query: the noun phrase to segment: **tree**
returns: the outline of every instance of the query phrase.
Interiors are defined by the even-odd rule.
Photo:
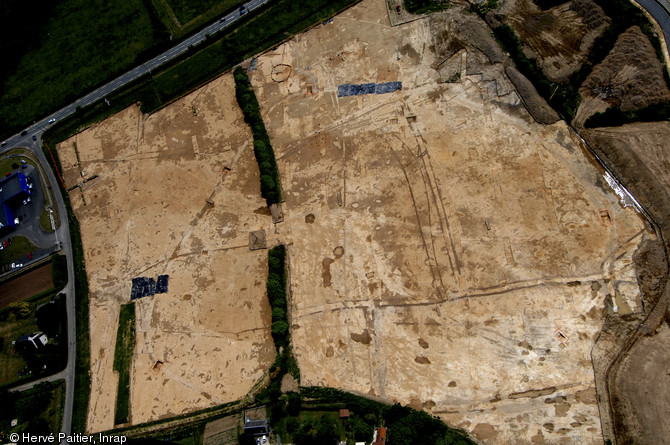
[[[300,410],[301,406],[301,397],[299,393],[293,392],[289,392],[287,395],[287,412],[292,416],[297,416]]]
[[[279,307],[276,307],[272,309],[272,320],[276,321],[281,320],[286,320],[286,315],[285,310]]]
[[[271,331],[273,335],[285,336],[287,332],[289,327],[287,322],[282,320],[272,322]]]
[[[268,296],[270,302],[273,307],[283,307],[278,304],[277,300],[281,299],[285,299],[285,289],[280,280],[275,274],[271,274],[268,278],[266,285]]]
[[[292,434],[299,428],[300,424],[298,417],[291,416],[286,418],[286,431],[290,434]]]

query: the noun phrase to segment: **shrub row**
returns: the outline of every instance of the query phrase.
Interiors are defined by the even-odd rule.
[[[639,122],[651,122],[665,120],[670,120],[670,102],[655,104],[640,109],[625,111],[625,112],[618,108],[611,107],[604,111],[596,113],[587,119],[584,124],[585,128],[606,127],[620,126],[628,123]]]
[[[53,285],[55,289],[60,290],[66,286],[68,279],[67,262],[67,258],[63,255],[56,254],[52,256],[52,279]]]
[[[266,286],[268,297],[272,310],[272,326],[271,331],[276,348],[287,348],[290,341],[290,337],[287,312],[286,289],[285,258],[285,249],[284,245],[279,245],[268,251],[268,277]]]
[[[246,73],[239,65],[234,71],[235,87],[237,101],[244,115],[244,120],[251,128],[254,140],[253,146],[256,159],[259,167],[260,173],[261,194],[269,206],[278,203],[281,195],[280,188],[279,176],[274,152],[261,115],[259,105],[255,94]]]

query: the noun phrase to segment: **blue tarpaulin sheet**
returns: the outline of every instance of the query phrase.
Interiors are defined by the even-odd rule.
[[[338,86],[338,97],[350,96],[368,94],[384,94],[393,92],[402,89],[402,82],[398,81],[390,82],[378,84],[374,83],[358,84],[343,84]]]

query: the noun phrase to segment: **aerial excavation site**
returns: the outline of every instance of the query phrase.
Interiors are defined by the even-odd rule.
[[[261,196],[261,172],[254,156],[254,136],[237,101],[233,74],[228,72],[150,115],[134,105],[61,142],[57,147],[63,181],[80,227],[90,294],[90,400],[87,416],[88,433],[140,425],[252,398],[275,376],[274,313],[266,292],[268,249],[282,244],[286,250],[286,302],[292,354],[299,369],[299,387],[330,387],[387,404],[399,403],[427,413],[483,444],[668,443],[667,409],[670,404],[667,349],[670,339],[666,316],[664,231],[668,188],[668,122],[585,128],[587,119],[615,103],[624,111],[670,100],[661,62],[641,28],[626,30],[606,57],[583,80],[574,119],[566,121],[538,92],[490,31],[499,25],[518,34],[526,56],[537,60],[549,81],[560,84],[584,64],[594,43],[614,20],[592,0],[574,0],[544,11],[529,0],[502,0],[494,11],[477,15],[466,1],[432,14],[410,15],[384,0],[364,0],[332,18],[243,63],[274,151],[281,192],[278,217]],[[134,340],[129,360],[129,414],[123,423],[115,417],[121,385],[115,358],[122,307],[134,301]]]

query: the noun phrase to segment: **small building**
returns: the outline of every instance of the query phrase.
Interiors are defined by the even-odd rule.
[[[348,409],[340,409],[339,413],[340,417],[340,419],[345,419],[350,417],[350,413]]]
[[[35,350],[40,349],[47,344],[48,338],[43,332],[39,331],[31,334],[25,334],[19,337],[13,344],[19,349]]]
[[[386,437],[387,429],[384,427],[376,427],[374,432],[372,445],[385,445],[386,443]]]
[[[243,428],[245,433],[249,433],[255,436],[268,435],[270,432],[268,425],[267,419],[258,420],[254,420],[246,419]]]
[[[31,185],[28,178],[22,172],[15,172],[0,181],[0,236],[4,236],[5,234],[9,233],[15,229],[16,225],[14,214],[14,209],[20,206],[24,200],[30,197],[31,193]]]

